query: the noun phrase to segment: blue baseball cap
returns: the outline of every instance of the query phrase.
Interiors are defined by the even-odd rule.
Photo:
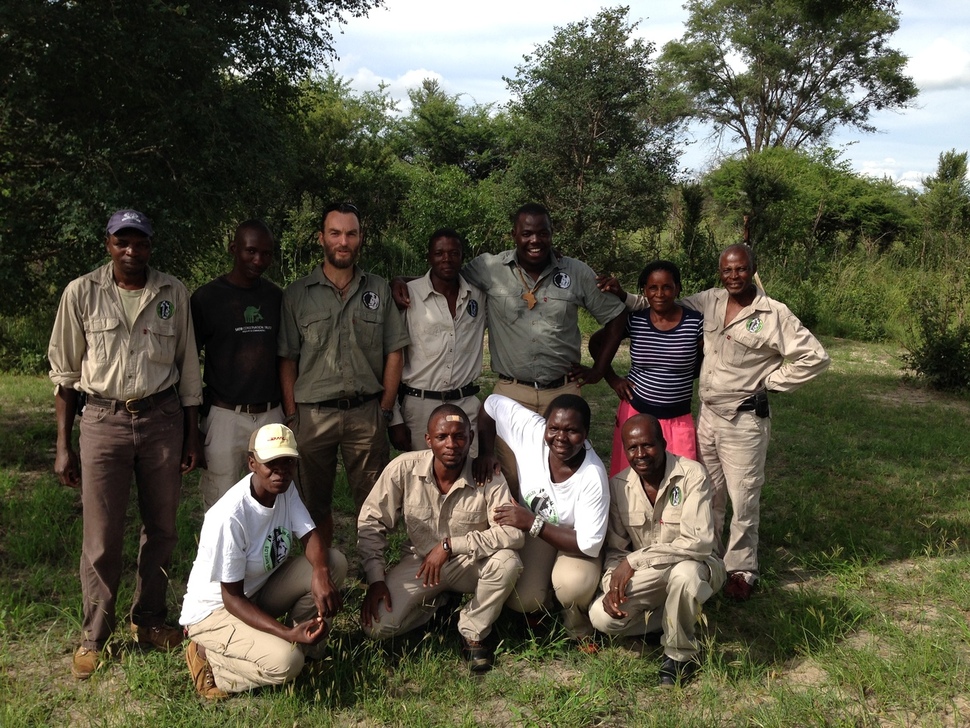
[[[120,230],[128,228],[137,230],[149,237],[153,237],[153,230],[151,222],[147,216],[142,213],[135,210],[127,209],[116,211],[110,218],[107,224],[106,231],[109,235],[115,234]]]

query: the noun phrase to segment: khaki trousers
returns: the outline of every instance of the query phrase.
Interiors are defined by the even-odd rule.
[[[512,593],[506,602],[507,607],[521,613],[529,613],[549,609],[552,605],[552,594],[561,605],[564,627],[570,638],[579,639],[591,635],[593,631],[588,614],[589,607],[597,588],[602,570],[602,559],[598,557],[576,556],[564,554],[540,538],[527,537],[520,554],[524,567]]]
[[[706,563],[688,560],[666,566],[642,569],[635,572],[627,587],[627,601],[620,607],[629,615],[625,618],[614,618],[605,611],[602,601],[605,592],[609,589],[612,569],[607,571],[602,580],[602,592],[598,594],[588,612],[594,629],[609,635],[634,636],[663,629],[664,654],[681,662],[693,659],[699,651],[695,636],[695,627],[703,604],[722,586],[726,578],[723,567],[718,562],[716,571]]]
[[[771,428],[770,418],[761,418],[750,411],[739,412],[729,421],[718,416],[702,403],[698,423],[698,450],[701,463],[707,468],[713,487],[713,509],[715,534],[728,572],[742,572],[751,583],[758,577],[758,551],[760,518],[760,497],[765,478],[765,463]],[[732,505],[732,517],[727,547],[723,546],[723,533],[728,497]]]
[[[388,463],[390,453],[386,433],[386,425],[377,399],[351,409],[341,410],[302,403],[298,404],[299,417],[295,433],[300,453],[298,487],[301,497],[315,523],[321,525],[331,513],[338,452],[342,458],[357,514],[380,474]]]
[[[456,555],[442,567],[441,580],[437,586],[423,586],[423,578],[415,577],[424,559],[412,553],[406,556],[385,575],[385,582],[390,592],[393,611],[387,612],[384,603],[380,608],[380,619],[363,628],[367,636],[376,639],[386,639],[409,631],[427,623],[440,605],[439,596],[444,592],[455,592],[474,595],[459,614],[458,631],[466,639],[480,641],[489,634],[522,570],[522,563],[517,552],[511,549],[501,549],[488,558],[475,560],[467,555]]]
[[[267,685],[279,685],[294,679],[302,670],[306,656],[318,660],[323,654],[327,639],[313,646],[297,645],[252,627],[221,607],[201,621],[187,627],[188,637],[204,647],[218,687],[229,692],[240,692]],[[262,589],[252,597],[252,602],[274,617],[288,614],[287,625],[293,625],[317,616],[317,610],[311,590],[312,566],[303,554],[289,559],[274,572]],[[342,587],[347,571],[347,561],[342,553],[330,547],[328,560],[332,580],[338,589]]]
[[[201,471],[200,486],[205,512],[248,472],[248,445],[252,433],[264,425],[283,422],[282,410],[279,406],[263,413],[253,414],[212,406],[207,416],[201,422],[207,467]]]
[[[558,396],[562,394],[571,394],[582,396],[581,386],[574,382],[569,382],[558,388],[541,390],[525,385],[500,381],[494,387],[493,393],[506,396],[533,411],[543,416],[548,405]],[[494,450],[513,495],[517,497],[520,492],[517,468],[514,454],[508,446],[500,437],[496,437]]]

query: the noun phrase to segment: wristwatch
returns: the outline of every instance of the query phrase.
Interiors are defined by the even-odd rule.
[[[445,538],[442,542],[442,547],[445,552],[449,558],[453,554],[452,549],[449,538]]]
[[[393,418],[393,409],[381,409],[384,418],[387,423],[390,423]]]

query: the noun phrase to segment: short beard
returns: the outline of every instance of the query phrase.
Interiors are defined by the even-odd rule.
[[[356,262],[358,256],[354,255],[349,261],[339,261],[335,260],[327,253],[325,253],[325,261],[334,268],[341,269],[346,269],[353,268]]]

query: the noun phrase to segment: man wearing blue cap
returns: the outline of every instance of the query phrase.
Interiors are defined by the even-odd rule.
[[[83,533],[80,573],[83,599],[82,642],[73,656],[72,675],[85,680],[97,669],[115,625],[115,605],[121,574],[125,514],[133,475],[143,524],[131,618],[131,633],[140,645],[172,650],[183,640],[180,629],[165,626],[168,563],[177,540],[176,517],[182,475],[203,464],[196,412],[201,400],[201,379],[187,289],[178,279],[148,268],[153,231],[149,218],[133,209],[114,212],[106,228],[106,247],[112,261],[70,283],[62,295],[49,345],[50,376],[55,385],[57,428],[55,471],[62,484],[82,489]],[[81,398],[80,459],[72,446],[72,429]]]

